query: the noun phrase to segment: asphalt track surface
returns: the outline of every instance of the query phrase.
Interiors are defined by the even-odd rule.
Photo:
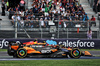
[[[74,60],[71,58],[32,58],[34,57],[19,59],[21,58],[13,58],[13,57],[8,55],[7,52],[0,52],[0,61],[5,61],[16,60],[14,61],[19,60]],[[81,57],[78,59],[100,59],[100,51],[88,51],[93,55],[95,56],[91,57],[87,57],[85,56],[86,57]],[[98,57],[97,58],[97,56],[98,56]]]

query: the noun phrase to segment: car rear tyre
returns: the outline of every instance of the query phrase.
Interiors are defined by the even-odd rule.
[[[8,49],[7,52],[9,56],[11,56],[15,53],[10,52],[13,50],[11,50],[11,46],[9,47],[8,45]]]
[[[20,58],[25,58],[27,55],[27,53],[26,49],[22,48],[19,48],[17,51],[17,57]]]

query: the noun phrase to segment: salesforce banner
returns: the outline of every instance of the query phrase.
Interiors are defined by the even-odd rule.
[[[60,45],[64,45],[66,47],[79,47],[81,49],[100,49],[100,40],[96,40],[92,39],[94,40],[80,39],[37,39],[38,42],[44,42],[44,40],[47,44],[52,45],[58,45],[56,44]],[[12,41],[17,43],[21,43],[26,44],[24,43],[30,42],[30,43],[34,42],[35,39],[0,39],[0,49],[7,49],[8,46],[11,41],[12,43]]]

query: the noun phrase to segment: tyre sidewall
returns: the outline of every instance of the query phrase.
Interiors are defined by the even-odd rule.
[[[71,58],[80,58],[81,54],[80,50],[79,49],[72,49],[71,52],[70,56],[71,54]],[[76,50],[80,53],[78,54],[80,55],[76,56],[72,53]]]
[[[25,58],[27,56],[27,52],[26,49],[22,48],[19,48],[17,51],[17,57],[21,58]],[[19,55],[19,53],[22,49],[25,53],[23,56]]]

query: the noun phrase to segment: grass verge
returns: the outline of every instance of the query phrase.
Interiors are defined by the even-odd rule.
[[[72,60],[36,60],[22,61],[0,61],[0,66],[99,66],[100,64],[100,59],[96,59],[90,60],[92,59],[88,60],[90,59],[84,60],[86,59],[82,60],[84,59],[81,60],[81,59],[74,60],[76,59]]]
[[[82,51],[100,51],[100,49],[79,49]]]
[[[5,51],[6,53],[7,49],[0,49],[0,52],[4,52]]]

